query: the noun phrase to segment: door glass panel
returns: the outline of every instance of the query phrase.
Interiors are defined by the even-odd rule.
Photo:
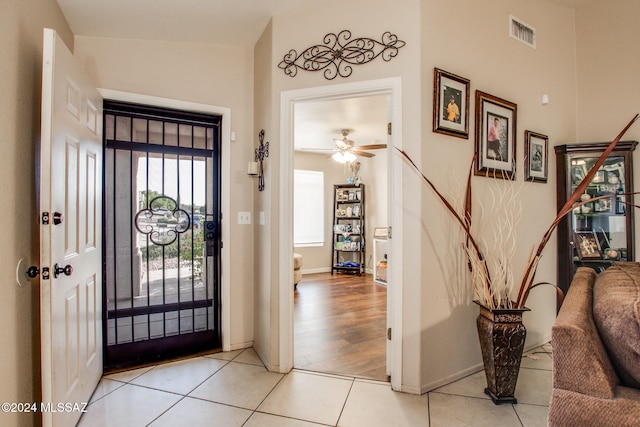
[[[625,182],[624,157],[610,156],[597,172],[581,199],[585,203],[573,209],[573,230],[574,262],[586,263],[595,262],[599,260],[627,260],[626,221],[627,208],[625,201],[626,184]],[[573,157],[571,161],[572,183],[572,192],[576,188],[597,161],[597,157]]]

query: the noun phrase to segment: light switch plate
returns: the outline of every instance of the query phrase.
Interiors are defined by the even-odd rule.
[[[238,212],[238,224],[251,224],[251,212]]]

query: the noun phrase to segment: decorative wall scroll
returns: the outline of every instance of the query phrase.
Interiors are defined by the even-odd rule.
[[[178,235],[188,230],[191,222],[189,214],[184,209],[179,209],[176,201],[170,197],[164,196],[154,198],[150,202],[148,208],[140,210],[135,217],[135,224],[136,228],[140,233],[148,235],[151,242],[160,246],[166,246],[171,244],[177,239]]]
[[[346,77],[352,75],[352,66],[364,64],[372,61],[380,55],[386,63],[398,54],[398,50],[406,44],[388,31],[382,34],[381,41],[368,38],[357,38],[351,39],[351,32],[346,29],[337,34],[331,33],[324,36],[323,43],[312,46],[298,54],[296,50],[292,49],[286,54],[278,66],[288,75],[292,77],[296,76],[298,69],[309,71],[323,71],[325,79],[332,80],[337,76]]]

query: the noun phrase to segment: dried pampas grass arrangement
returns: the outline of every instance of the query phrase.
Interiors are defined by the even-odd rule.
[[[626,132],[640,115],[636,114],[604,151],[561,209],[546,231],[537,247],[533,246],[530,251],[525,268],[514,299],[515,279],[511,262],[517,250],[518,243],[515,232],[516,225],[523,215],[518,201],[522,188],[511,185],[502,185],[497,178],[496,186],[491,191],[491,199],[488,205],[479,204],[481,211],[485,214],[489,211],[498,213],[492,217],[490,241],[477,236],[488,235],[472,228],[472,202],[471,179],[475,155],[467,178],[464,208],[463,212],[457,211],[454,204],[424,175],[406,152],[396,148],[433,191],[451,214],[453,219],[463,230],[465,240],[462,244],[468,261],[474,293],[479,303],[489,309],[504,308],[524,308],[530,291],[537,286],[550,283],[544,282],[534,283],[535,276],[542,253],[551,236],[563,218],[575,208],[585,204],[580,198],[599,169]],[[556,288],[560,301],[563,297],[562,291],[555,285],[549,284]]]

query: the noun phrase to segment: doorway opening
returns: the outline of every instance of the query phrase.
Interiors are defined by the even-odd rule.
[[[220,348],[221,344],[220,285],[221,213],[221,117],[217,116],[111,101],[104,101],[104,145],[105,149],[104,186],[104,305],[105,369],[118,369]]]
[[[294,163],[293,158],[295,136],[294,135],[295,106],[300,103],[333,99],[342,99],[381,95],[388,96],[388,121],[393,129],[387,137],[388,154],[387,159],[387,207],[389,231],[393,230],[393,236],[402,236],[402,222],[403,190],[401,175],[402,161],[393,148],[402,149],[402,80],[398,77],[382,79],[287,91],[281,94],[280,167],[280,176],[279,227],[280,231],[279,268],[280,277],[292,279],[280,281],[279,304],[279,367],[282,372],[288,372],[294,365],[294,295],[292,291],[294,259],[293,228],[293,209],[292,196]],[[397,238],[388,238],[388,266],[387,311],[386,370],[391,382],[392,389],[402,391],[402,259],[402,240]]]
[[[389,95],[379,94],[339,99],[324,99],[296,103],[294,107],[294,251],[302,257],[302,278],[294,290],[294,368],[386,381],[387,280],[386,267],[387,243],[373,233],[388,227],[387,184],[388,180],[387,153]],[[310,191],[300,178],[301,173],[323,174],[323,195],[313,198],[323,200],[323,205],[308,213],[300,208],[301,200],[307,206]],[[321,213],[321,225],[312,227],[308,224],[313,213]],[[313,239],[306,239],[310,229],[325,231]]]

